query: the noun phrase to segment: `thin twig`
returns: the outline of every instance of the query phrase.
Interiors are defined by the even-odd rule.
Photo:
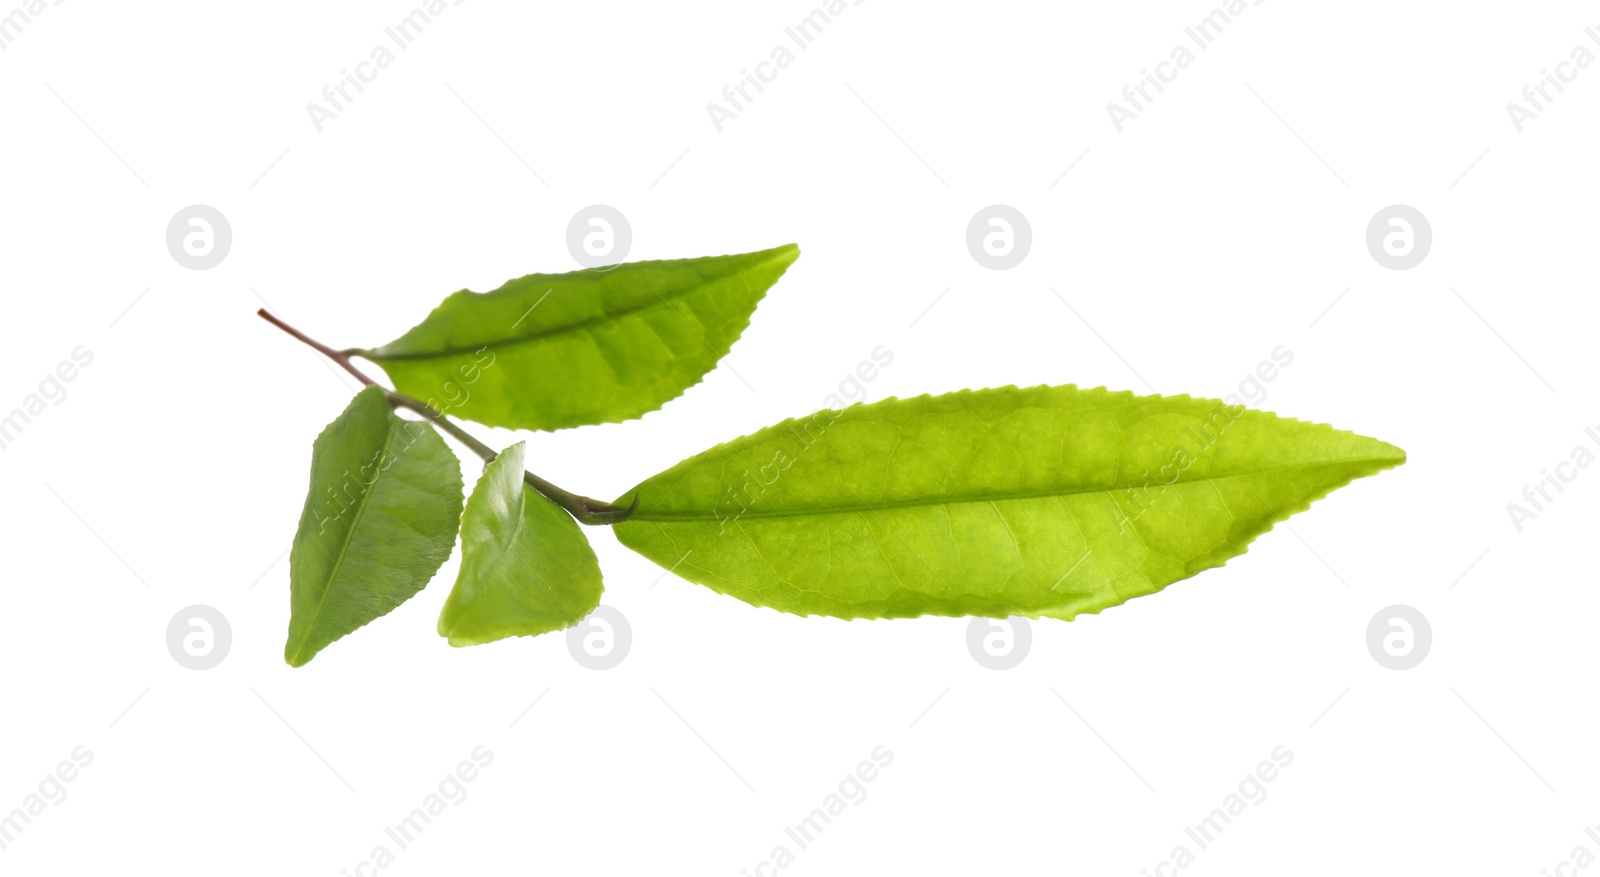
[[[346,353],[335,350],[311,338],[268,312],[264,307],[257,311],[259,316],[276,326],[291,336],[320,352],[352,374],[365,386],[377,386],[375,382],[355,367]]]
[[[340,351],[318,342],[263,309],[258,309],[258,315],[298,340],[321,353],[353,375],[365,386],[377,387],[384,393],[391,407],[403,407],[421,415],[434,425],[447,433],[488,463],[498,456],[497,452],[426,403],[378,384],[355,367],[351,360],[352,351]],[[530,472],[524,471],[524,481],[537,492],[569,512],[581,523],[589,525],[606,525],[619,523],[629,518],[638,507],[639,500],[637,494],[628,508],[619,506],[567,491]]]

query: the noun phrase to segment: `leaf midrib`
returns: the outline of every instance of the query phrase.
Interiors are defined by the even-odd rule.
[[[854,504],[782,510],[764,510],[749,508],[731,519],[805,517],[904,508],[1033,499],[1141,489],[1135,486],[1110,486],[1043,490],[999,495],[975,496],[954,496],[941,498],[906,500],[869,504],[863,499]],[[1377,466],[1366,474],[1372,474],[1401,464],[1404,459],[1382,458],[1353,458],[1322,463],[1292,463],[1221,475],[1209,475],[1165,485],[1171,487],[1240,478],[1287,470],[1311,470],[1339,466]],[[672,522],[720,521],[730,519],[697,512],[653,512],[642,505],[629,521]],[[1161,482],[1152,482],[1149,487],[1153,487]]]
[[[384,477],[385,470],[380,469],[378,475],[361,498],[351,525],[348,530],[338,557],[332,567],[317,606],[306,623],[305,629],[295,653],[296,661],[300,658],[318,621],[345,559],[372,495],[376,493],[379,481]],[[386,456],[394,436],[394,430],[387,428],[393,425],[387,419],[393,417],[392,413],[385,413],[385,437],[381,450]]]
[[[670,302],[677,301],[705,288],[712,283],[737,277],[741,278],[755,269],[770,265],[777,257],[767,259],[710,281],[702,281],[678,291],[666,294],[657,293],[655,301],[642,300],[644,304],[580,321],[557,328],[520,337],[465,347],[447,347],[431,352],[380,354],[381,349],[365,351],[362,355],[373,362],[392,362],[437,359],[477,352],[484,349],[499,350],[542,341],[553,337],[587,331],[603,323],[662,307],[670,307]],[[466,296],[478,296],[492,294],[463,291]]]

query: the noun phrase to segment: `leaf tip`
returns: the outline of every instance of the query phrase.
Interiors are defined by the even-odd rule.
[[[789,243],[768,249],[764,253],[770,262],[778,265],[780,274],[796,261],[800,255],[800,249],[797,243]]]
[[[285,646],[284,660],[291,667],[298,668],[304,666],[315,656],[315,651],[310,655],[303,655],[303,647],[299,649],[295,648],[291,642]]]
[[[1366,459],[1372,464],[1374,473],[1391,469],[1404,465],[1408,460],[1407,453],[1401,448],[1379,439],[1363,436],[1361,437],[1372,444],[1373,449]]]

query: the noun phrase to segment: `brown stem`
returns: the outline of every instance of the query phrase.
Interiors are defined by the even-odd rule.
[[[498,453],[426,403],[377,384],[353,365],[350,356],[352,351],[336,350],[313,339],[263,309],[258,310],[258,315],[298,340],[326,356],[356,377],[363,385],[380,387],[392,407],[404,407],[421,415],[478,455],[487,463],[496,458]],[[629,507],[623,507],[567,491],[530,472],[524,471],[524,481],[537,492],[566,510],[580,522],[589,525],[615,524],[625,520],[638,508],[637,494]]]
[[[356,377],[364,386],[377,386],[375,382],[355,367],[347,353],[333,349],[311,338],[270,313],[265,309],[258,309],[258,315],[298,340],[304,343],[326,356]]]

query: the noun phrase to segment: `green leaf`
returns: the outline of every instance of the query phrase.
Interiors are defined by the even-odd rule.
[[[463,501],[460,464],[431,426],[395,416],[380,388],[370,387],[357,394],[345,411],[320,434],[313,446],[310,489],[291,552],[291,617],[284,659],[293,666],[303,666],[329,644],[399,606],[425,586],[452,552]]]
[[[788,245],[755,253],[668,261],[647,261],[557,275],[535,274],[515,279],[486,294],[464,290],[451,294],[421,323],[391,343],[359,354],[380,365],[400,392],[430,402],[437,410],[492,426],[549,430],[632,419],[661,406],[701,380],[739,339],[760,299],[800,254],[796,246]]]
[[[639,485],[640,509],[614,530],[624,544],[680,576],[753,604],[790,612],[853,618],[909,617],[921,614],[1074,618],[1145,595],[1241,554],[1255,537],[1349,481],[1404,463],[1404,452],[1379,440],[1207,399],[1149,396],[1063,386],[978,390],[853,406],[780,423],[683,461]]]
[[[463,552],[459,577],[440,614],[438,632],[454,646],[469,646],[513,636],[536,635],[575,625],[599,604],[603,584],[597,559],[579,526],[564,510],[524,485],[524,444],[519,442],[498,455],[487,467],[467,503],[461,529]]]

